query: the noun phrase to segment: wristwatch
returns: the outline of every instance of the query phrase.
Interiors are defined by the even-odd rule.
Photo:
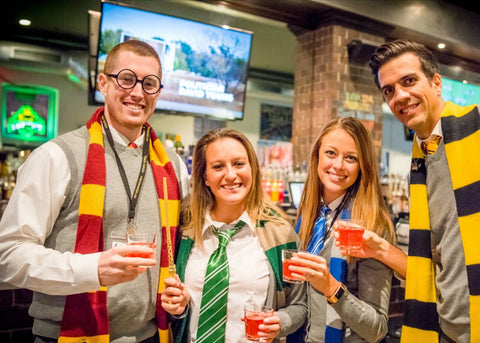
[[[345,287],[341,282],[340,285],[331,297],[326,297],[327,301],[329,304],[333,304],[337,302],[345,292],[346,288]]]

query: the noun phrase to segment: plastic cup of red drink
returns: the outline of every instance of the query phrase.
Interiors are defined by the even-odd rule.
[[[244,308],[245,330],[245,335],[248,340],[253,341],[260,341],[259,331],[259,327],[263,322],[265,318],[273,316],[274,311],[272,307],[265,305],[259,305],[252,303],[247,303]]]
[[[362,242],[362,237],[364,232],[364,228],[356,221],[352,220],[337,220],[334,227],[338,235],[337,240],[339,243],[339,247],[348,250],[357,250],[361,248]]]
[[[283,281],[285,281],[291,283],[301,283],[304,281],[296,279],[292,276],[292,271],[289,270],[289,266],[292,265],[298,265],[300,264],[294,262],[296,261],[291,259],[294,257],[298,251],[299,250],[289,249],[286,249],[282,250],[282,257],[283,277]]]
[[[156,248],[157,238],[157,234],[153,233],[128,233],[126,238],[127,242],[127,245],[136,246],[145,246],[154,249]],[[129,257],[152,258],[154,258],[154,252],[150,253],[132,253],[127,256]]]

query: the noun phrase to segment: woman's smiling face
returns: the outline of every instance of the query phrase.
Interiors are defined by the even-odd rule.
[[[216,204],[216,208],[227,208],[231,211],[240,214],[244,211],[246,198],[250,191],[252,186],[252,170],[246,150],[242,143],[232,138],[221,138],[209,144],[205,151],[206,163],[206,167],[205,184],[209,187],[215,198]]]
[[[323,192],[322,196],[324,201],[328,204],[345,193],[348,188],[354,184],[358,177],[360,172],[359,155],[354,139],[343,129],[334,129],[323,137],[319,151],[319,159],[317,172],[319,178],[323,185]]]

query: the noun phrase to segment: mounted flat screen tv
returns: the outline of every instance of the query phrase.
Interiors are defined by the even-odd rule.
[[[142,40],[150,44],[158,53],[161,59],[163,72],[162,79],[163,88],[156,106],[156,110],[173,114],[184,114],[222,120],[242,120],[243,116],[247,76],[252,40],[252,33],[235,29],[216,26],[110,2],[103,2],[99,27],[96,66],[96,75],[91,89],[93,104],[103,104],[104,98],[97,86],[97,75],[102,72],[106,57],[111,48],[121,42],[132,39]]]
[[[465,83],[458,81],[442,77],[442,98],[446,101],[450,101],[458,105],[465,106],[476,104],[480,103],[480,86],[472,84]]]

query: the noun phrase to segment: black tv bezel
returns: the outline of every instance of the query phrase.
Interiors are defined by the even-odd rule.
[[[108,4],[116,6],[129,8],[156,14],[163,15],[219,28],[224,28],[223,26],[169,14],[132,5],[114,1],[102,0],[100,12],[89,11],[89,63],[94,64],[93,69],[89,66],[88,97],[88,105],[103,106],[104,102],[97,101],[95,98],[96,87],[98,79],[98,49],[101,37],[101,25],[102,21],[104,4]],[[188,116],[221,121],[242,121],[245,117],[245,106],[247,89],[247,85],[254,37],[253,32],[229,26],[228,27],[229,30],[250,34],[251,38],[247,64],[245,72],[245,88],[243,92],[242,114],[241,118],[220,118],[210,114],[206,114],[176,110],[172,110],[159,108],[155,108],[154,113],[162,113],[172,115]],[[96,18],[99,12],[100,16]]]
[[[413,141],[414,135],[415,134],[414,130],[408,128],[407,126],[403,125],[404,129],[405,140],[408,141]]]

